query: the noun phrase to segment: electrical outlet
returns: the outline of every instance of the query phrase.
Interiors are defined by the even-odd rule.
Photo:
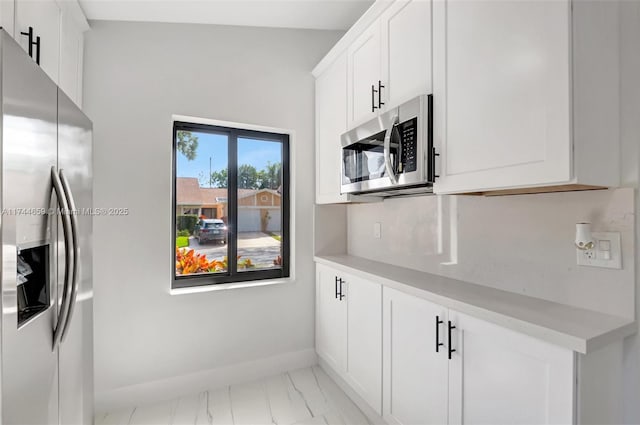
[[[596,258],[596,254],[594,250],[593,249],[589,249],[587,250],[582,250],[582,256],[587,260],[593,260]]]
[[[576,249],[577,261],[577,265],[617,269],[622,269],[621,258],[621,244],[620,233],[608,232],[592,232],[592,236],[594,243],[594,248],[587,250]]]

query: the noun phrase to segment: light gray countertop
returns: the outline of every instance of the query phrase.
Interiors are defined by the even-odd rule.
[[[396,266],[349,255],[315,255],[315,261],[407,293],[433,302],[460,312],[584,354],[588,353],[612,342],[636,333],[638,327],[635,321],[628,318],[619,317],[488,287],[406,268]]]

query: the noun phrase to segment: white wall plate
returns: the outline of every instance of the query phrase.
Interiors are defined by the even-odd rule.
[[[620,233],[614,232],[593,232],[592,235],[595,245],[593,249],[589,250],[582,250],[576,249],[577,261],[577,265],[617,269],[622,269],[621,258],[621,244]]]

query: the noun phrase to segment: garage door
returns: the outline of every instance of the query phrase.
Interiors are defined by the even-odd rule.
[[[260,211],[257,209],[244,209],[238,208],[238,232],[260,232]]]
[[[279,209],[270,209],[269,211],[270,219],[267,226],[267,230],[271,232],[280,232],[281,230],[281,210]]]

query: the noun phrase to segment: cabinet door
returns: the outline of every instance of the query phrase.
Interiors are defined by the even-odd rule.
[[[14,0],[0,0],[0,27],[12,36],[14,36]]]
[[[446,345],[440,346],[436,353],[436,326],[438,326],[438,335],[439,341],[446,344],[446,312],[444,308],[419,298],[385,287],[383,302],[383,348],[384,370],[383,379],[384,387],[383,398],[384,402],[383,417],[390,424],[447,424],[447,394],[448,363]],[[445,323],[436,324],[437,317]]]
[[[380,71],[381,65],[380,27],[378,20],[372,25],[348,48],[348,127],[350,128],[376,116],[378,112],[379,101],[378,94],[373,92],[372,87],[378,91],[378,84],[381,79]]]
[[[431,55],[431,0],[414,0],[406,1],[402,0],[394,3],[381,18],[382,32],[382,52],[383,92],[384,109],[392,108],[418,95],[431,93],[432,88]]]
[[[65,93],[76,105],[81,106],[82,64],[83,32],[69,14],[63,13],[61,18],[60,61],[60,67],[59,86]]]
[[[347,195],[340,195],[341,183],[341,148],[340,137],[347,129],[347,60],[346,53],[341,56],[322,74],[316,79],[316,202],[319,204],[347,202]]]
[[[504,1],[482,2],[459,0],[442,0],[434,3],[434,136],[441,149],[442,170],[434,188],[437,193],[451,193],[568,183],[572,177],[572,166],[570,53],[571,21],[569,0],[520,2]]]
[[[513,331],[458,313],[450,311],[449,319],[456,328],[452,330],[454,351],[450,365],[449,390],[450,424],[548,424],[573,424],[574,398],[574,353],[570,351]]]
[[[343,292],[346,298],[347,306],[347,358],[345,374],[345,378],[359,395],[379,414],[381,414],[382,394],[382,288],[380,284],[373,283],[352,275],[342,274],[343,282]]]
[[[337,276],[337,272],[330,268],[316,263],[316,350],[319,356],[323,358],[336,373],[342,373],[344,369],[345,346],[346,332],[346,301],[336,297],[336,285],[335,280]]]
[[[57,85],[59,81],[60,29],[60,10],[55,0],[16,0],[15,7],[15,37],[26,52],[29,48],[28,37],[19,33],[23,32],[28,32],[29,27],[33,27],[34,35],[34,42],[36,36],[40,36],[40,66]],[[33,46],[33,55],[34,61],[36,56],[36,46]]]

